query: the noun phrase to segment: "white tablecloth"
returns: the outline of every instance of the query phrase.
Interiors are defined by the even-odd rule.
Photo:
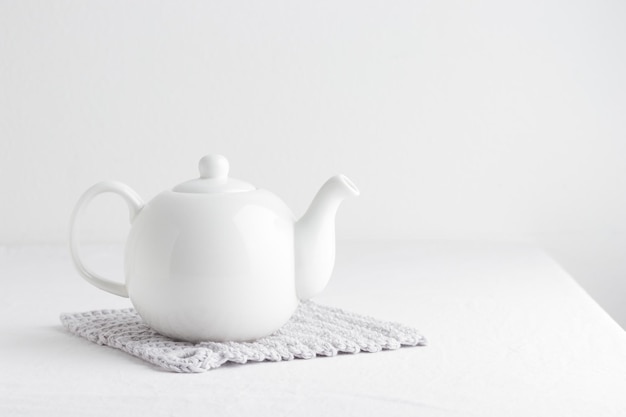
[[[60,246],[0,247],[0,415],[93,416],[231,416],[239,415],[272,416],[358,415],[363,416],[626,416],[626,333],[554,262],[539,250],[524,246],[488,244],[394,242],[345,242],[338,245],[337,264],[331,284],[317,302],[417,327],[427,336],[431,345],[372,354],[346,355],[288,362],[230,365],[202,374],[177,374],[160,371],[130,355],[71,336],[58,322],[59,313],[130,306],[129,301],[103,292],[82,281],[71,265],[67,248]],[[105,276],[121,272],[121,248],[116,246],[85,247],[88,262]]]

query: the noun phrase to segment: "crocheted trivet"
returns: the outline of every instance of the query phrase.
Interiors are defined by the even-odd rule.
[[[252,342],[212,342],[192,343],[173,340],[154,331],[145,324],[134,309],[104,310],[60,315],[61,322],[71,332],[93,342],[119,349],[167,370],[186,373],[203,372],[216,368],[228,361],[243,364],[249,361],[272,361],[291,360],[295,358],[309,359],[317,356],[335,356],[338,352],[357,353],[361,351],[376,352],[385,349],[397,349],[404,345],[409,346],[426,345],[426,339],[416,330],[397,323],[383,321],[306,301],[302,302],[290,321],[273,334]]]

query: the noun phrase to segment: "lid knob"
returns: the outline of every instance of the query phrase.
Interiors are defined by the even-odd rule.
[[[216,154],[210,154],[212,155],[207,155],[201,158],[199,162],[199,166],[200,178],[205,179],[225,179],[228,177],[229,167],[229,162],[224,156]]]

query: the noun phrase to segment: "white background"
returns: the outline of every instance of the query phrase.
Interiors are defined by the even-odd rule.
[[[65,243],[72,204],[89,185],[104,179],[124,180],[147,199],[164,189],[197,175],[196,162],[205,153],[222,153],[230,159],[232,175],[278,193],[299,217],[322,182],[330,175],[343,171],[361,188],[362,197],[345,202],[337,219],[340,239],[460,239],[526,241],[545,248],[625,327],[626,321],[626,163],[626,3],[597,1],[324,1],[304,2],[148,1],[0,1],[0,244]],[[84,239],[95,241],[122,241],[128,227],[124,204],[111,195],[95,201],[85,219]]]

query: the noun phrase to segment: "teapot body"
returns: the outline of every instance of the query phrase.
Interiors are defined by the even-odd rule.
[[[294,216],[283,202],[268,191],[258,189],[247,193],[200,194],[165,191],[146,204],[134,220],[126,243],[125,264],[126,285],[131,302],[144,321],[156,331],[172,338],[190,341],[246,341],[268,335],[288,321],[299,303],[296,293],[294,258]]]

